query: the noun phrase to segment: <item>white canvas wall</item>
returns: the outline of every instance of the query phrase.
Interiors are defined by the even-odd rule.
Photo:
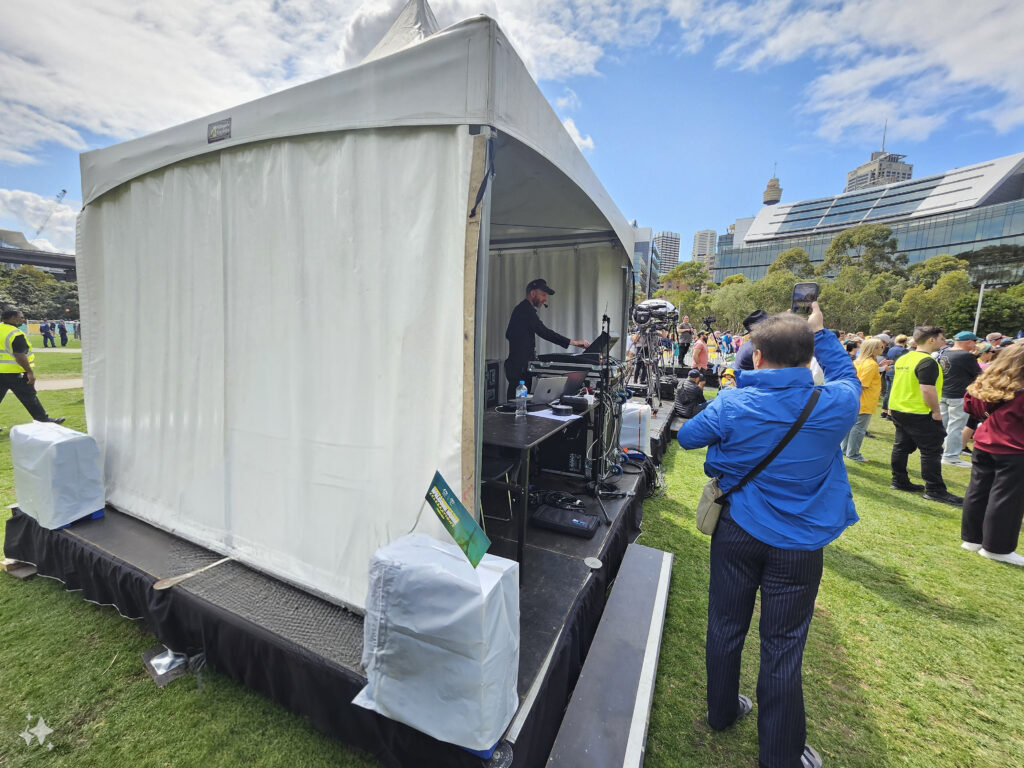
[[[486,358],[504,361],[509,347],[504,335],[512,309],[524,298],[526,285],[533,279],[543,277],[557,293],[549,299],[548,308],[540,308],[537,313],[546,326],[572,339],[586,338],[591,341],[601,332],[601,315],[607,313],[611,319],[612,335],[621,336],[624,275],[623,276],[621,250],[604,244],[520,251],[492,252],[490,261],[487,323]],[[575,347],[566,350],[537,337],[537,354],[552,352],[579,352]],[[504,370],[502,366],[500,394],[505,393]],[[617,346],[613,351],[614,356],[622,356],[623,350]]]
[[[108,498],[137,516],[346,604],[364,605],[367,564],[376,548],[415,528],[439,536],[442,529],[422,500],[435,469],[441,471],[457,493],[461,493],[464,298],[463,277],[470,155],[466,126],[348,131],[250,144],[151,172],[93,201],[79,217],[78,261],[84,314],[86,402],[89,427],[104,449]]]

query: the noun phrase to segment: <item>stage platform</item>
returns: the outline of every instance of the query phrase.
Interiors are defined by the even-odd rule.
[[[102,519],[82,521],[57,532],[41,528],[33,519],[15,510],[6,527],[5,556],[37,565],[40,575],[56,578],[92,602],[114,605],[123,616],[144,621],[159,641],[178,652],[205,654],[206,664],[307,718],[317,729],[374,755],[386,766],[540,766],[546,763],[566,706],[604,609],[608,589],[616,574],[628,544],[638,536],[645,490],[644,476],[628,474],[617,481],[624,497],[604,500],[612,525],[602,525],[593,540],[580,539],[528,527],[521,592],[521,643],[518,688],[520,707],[505,735],[505,745],[490,762],[350,703],[366,682],[360,666],[363,617],[233,561],[194,576],[164,592],[151,589],[157,580],[190,572],[221,559],[219,555],[110,508]],[[486,518],[493,554],[514,557],[518,527],[512,522]],[[577,490],[581,483],[565,477],[539,473],[533,485],[554,490]],[[488,513],[507,518],[508,508],[492,505]],[[597,557],[603,565],[591,570],[584,559]],[[596,511],[596,500],[586,498],[587,507]]]

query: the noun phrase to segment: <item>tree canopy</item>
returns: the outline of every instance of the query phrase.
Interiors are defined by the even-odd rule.
[[[972,328],[978,296],[968,270],[975,263],[943,253],[907,267],[907,257],[897,253],[897,245],[888,226],[860,225],[837,234],[826,253],[825,262],[815,271],[807,253],[797,247],[780,253],[762,280],[751,281],[734,274],[714,290],[703,295],[704,314],[716,315],[718,329],[738,329],[745,315],[759,308],[771,313],[784,311],[790,304],[793,286],[814,274],[821,287],[820,297],[829,327],[852,331],[911,333],[917,325],[939,324],[950,333]],[[980,334],[996,331],[1012,335],[1024,328],[1024,283],[1012,287],[986,290],[979,327]]]
[[[819,276],[829,276],[837,274],[842,267],[859,263],[871,274],[886,272],[902,277],[906,275],[905,269],[909,258],[904,254],[897,254],[898,242],[892,235],[891,227],[879,224],[861,224],[842,231],[834,237],[826,252],[824,261],[817,271]]]
[[[59,281],[51,274],[29,265],[25,265],[12,269],[0,269],[0,306],[20,309],[30,319],[79,319],[79,308],[77,284],[73,282]]]

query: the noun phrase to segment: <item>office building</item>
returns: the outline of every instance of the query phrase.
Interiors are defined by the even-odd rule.
[[[898,243],[898,252],[906,254],[911,264],[939,254],[962,255],[994,246],[1024,246],[1024,152],[914,180],[909,180],[830,197],[762,207],[742,238],[735,232],[721,238],[713,278],[718,283],[731,274],[743,274],[753,280],[761,279],[780,252],[797,246],[805,250],[813,263],[821,263],[834,236],[843,230],[864,222],[889,225]]]
[[[660,260],[661,274],[663,275],[676,266],[679,262],[679,255],[681,239],[679,233],[664,231],[654,234],[654,241],[659,252]]]
[[[713,230],[700,230],[694,236],[691,258],[696,259],[701,256],[704,256],[710,253],[714,254],[716,249],[717,233]]]
[[[658,289],[660,276],[660,255],[656,244],[653,239],[653,230],[648,227],[638,227],[635,219],[632,223],[634,230],[634,254],[633,259],[634,281],[637,288],[648,295]]]
[[[881,152],[873,152],[869,161],[848,172],[846,186],[843,192],[851,192],[912,179],[913,165],[902,162],[905,155],[884,152],[884,144]]]

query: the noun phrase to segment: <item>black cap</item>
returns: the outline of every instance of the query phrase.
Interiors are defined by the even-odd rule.
[[[537,278],[529,283],[526,288],[526,294],[535,289],[541,290],[550,295],[554,295],[555,291],[548,286],[545,279],[541,278]]]
[[[744,319],[742,324],[748,332],[756,325],[771,317],[768,313],[761,309],[758,309],[751,313]]]
[[[702,374],[699,369],[691,369],[688,373],[688,378],[700,378]]]

